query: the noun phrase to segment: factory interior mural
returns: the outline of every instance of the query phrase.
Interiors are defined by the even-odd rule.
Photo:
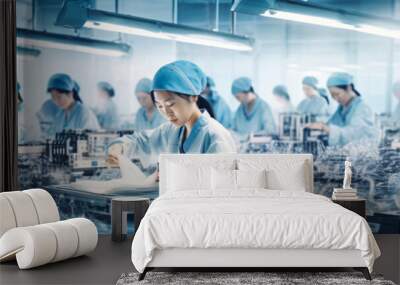
[[[384,36],[319,26],[309,29],[308,24],[245,13],[231,11],[232,1],[147,0],[53,0],[17,0],[18,142],[19,189],[44,188],[55,198],[63,218],[84,216],[94,221],[100,233],[110,233],[110,198],[121,195],[158,197],[158,176],[157,159],[149,149],[158,147],[161,141],[134,145],[137,151],[120,158],[118,166],[110,162],[109,155],[115,141],[152,135],[168,120],[154,99],[153,80],[160,67],[175,61],[191,62],[204,73],[204,86],[199,94],[204,110],[217,120],[234,138],[236,151],[242,153],[312,153],[314,158],[314,192],[332,197],[333,189],[342,186],[345,160],[352,162],[352,187],[357,189],[357,196],[367,200],[367,220],[374,233],[400,233],[400,42]],[[381,17],[393,15],[392,1],[378,1],[374,11]]]

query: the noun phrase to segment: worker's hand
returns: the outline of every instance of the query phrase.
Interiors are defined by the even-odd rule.
[[[110,154],[109,154],[106,161],[107,165],[111,167],[118,167],[119,165],[119,161],[117,156]]]
[[[118,167],[119,165],[119,163],[118,156],[123,154],[123,147],[122,143],[118,142],[113,142],[107,147],[107,151],[106,153],[107,157],[106,162],[108,166],[113,167]]]
[[[330,131],[330,130],[329,126],[324,123],[320,122],[313,122],[315,123],[310,123],[305,125],[304,127],[306,128],[310,128],[311,129],[325,131],[323,132],[329,133]]]

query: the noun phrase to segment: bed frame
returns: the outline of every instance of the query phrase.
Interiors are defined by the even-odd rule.
[[[207,249],[183,248],[170,248],[168,249],[156,250],[152,260],[145,269],[139,276],[139,280],[143,280],[147,272],[156,269],[200,269],[208,271],[214,271],[222,268],[231,271],[255,271],[253,270],[264,271],[273,268],[284,268],[288,271],[298,268],[307,268],[311,269],[322,268],[330,269],[339,268],[352,268],[363,273],[364,277],[368,280],[372,279],[359,250],[339,250],[317,249],[259,249],[221,248],[217,249],[213,248]],[[213,160],[223,158],[248,158],[252,157],[257,159],[280,160],[285,159],[291,161],[297,161],[301,160],[305,162],[307,183],[306,192],[313,192],[313,158],[311,154],[259,154],[255,155],[243,154],[231,154],[211,155],[203,154],[199,155],[193,154],[178,155],[174,154],[166,154],[160,156],[160,194],[164,193],[165,189],[165,185],[168,178],[166,174],[169,162],[186,160],[190,161],[197,160],[203,160],[208,165],[212,164]]]

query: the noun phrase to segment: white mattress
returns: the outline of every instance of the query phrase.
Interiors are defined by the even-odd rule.
[[[184,191],[185,195],[173,193],[167,193],[161,196],[153,202],[141,223],[134,238],[132,246],[132,261],[138,271],[142,272],[153,258],[155,250],[174,248],[195,248],[202,249],[217,248],[276,249],[323,249],[346,250],[359,250],[366,266],[372,271],[374,260],[381,254],[366,220],[354,213],[341,207],[322,196],[305,192],[249,189],[218,197],[212,196],[198,196],[195,192]]]

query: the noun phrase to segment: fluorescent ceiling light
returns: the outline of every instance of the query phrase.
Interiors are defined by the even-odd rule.
[[[262,1],[254,0],[236,0],[231,9],[232,11],[260,15],[266,17],[309,24],[354,31],[379,36],[396,39],[400,39],[400,21],[390,18],[378,17],[373,15],[363,14],[353,11],[347,11],[340,9],[334,9],[315,4],[301,2],[288,0],[266,0]]]
[[[26,47],[37,47],[73,51],[105,56],[118,57],[128,54],[131,46],[125,44],[105,41],[88,38],[66,35],[21,29],[17,29],[17,44]]]
[[[82,6],[75,2],[66,2],[57,18],[56,25],[77,29],[82,28],[98,29],[108,31],[135,35],[194,44],[240,51],[251,51],[253,40],[247,37],[234,35],[227,33],[217,32],[176,24],[114,13],[103,11],[90,9]]]
[[[347,24],[342,23],[339,21],[333,19],[329,19],[321,17],[313,16],[289,12],[280,11],[272,10],[268,10],[261,15],[261,16],[273,18],[290,21],[298,22],[323,26],[343,29],[347,29],[352,30],[354,26]]]
[[[38,57],[41,53],[41,51],[37,49],[28,47],[18,46],[17,47],[17,53],[18,55],[34,57]]]
[[[268,10],[261,15],[261,16],[284,20],[316,25],[335,28],[354,31],[361,32],[378,36],[400,39],[400,26],[399,30],[387,29],[365,24],[356,25],[348,24],[342,22],[338,20],[327,18],[295,13],[282,11]]]

